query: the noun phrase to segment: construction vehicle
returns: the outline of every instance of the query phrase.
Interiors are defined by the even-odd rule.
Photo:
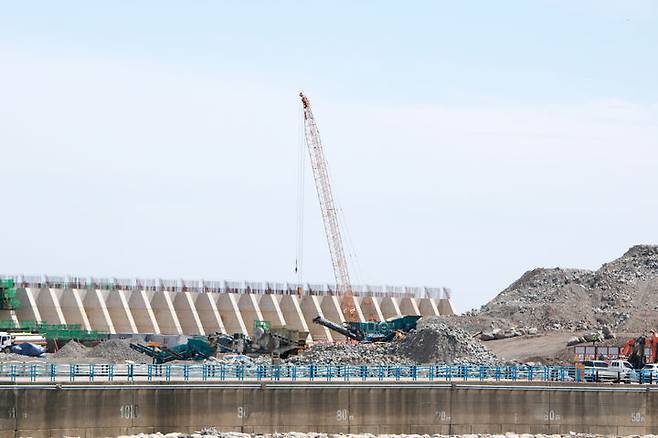
[[[417,322],[421,317],[416,315],[409,315],[381,322],[361,322],[347,321],[341,325],[319,316],[313,319],[313,322],[328,328],[348,338],[356,341],[365,343],[376,342],[388,342],[395,338],[396,334],[408,332],[416,328]]]
[[[272,328],[268,322],[256,320],[254,325],[253,336],[249,337],[240,332],[232,335],[220,333],[214,333],[205,337],[201,336],[190,338],[184,343],[168,348],[161,346],[131,343],[130,347],[153,358],[154,362],[159,364],[177,360],[203,360],[213,358],[219,353],[229,353],[241,355],[254,355],[269,354],[276,358],[286,358],[293,354],[297,354],[306,344],[307,332],[284,328]]]
[[[32,344],[40,346],[45,346],[47,342],[45,338],[41,334],[27,333],[20,333],[0,332],[0,350],[5,352],[10,350],[12,346],[23,344]]]
[[[197,337],[189,338],[186,343],[177,345],[171,348],[167,348],[162,346],[154,346],[143,344],[130,343],[130,347],[139,352],[152,357],[154,363],[160,364],[176,360],[201,360],[208,359],[215,356],[219,342],[219,338],[224,335],[218,334],[213,334],[206,337]]]
[[[359,318],[354,301],[350,278],[334,200],[331,187],[327,163],[325,158],[318,127],[311,109],[310,101],[304,94],[300,92],[304,116],[305,139],[308,149],[316,188],[320,205],[323,222],[329,248],[336,285],[336,293],[341,297],[340,306],[344,316],[349,321],[355,321]]]
[[[260,354],[269,354],[274,357],[283,358],[296,354],[306,346],[306,340],[308,336],[309,332],[281,327],[273,327],[266,321],[260,321],[256,320],[254,324],[253,336],[250,343],[249,349],[243,353]]]
[[[635,369],[642,369],[646,363],[656,363],[657,359],[658,335],[655,331],[652,331],[648,336],[641,336],[631,339],[625,343],[620,352],[620,355],[627,358],[627,359]]]

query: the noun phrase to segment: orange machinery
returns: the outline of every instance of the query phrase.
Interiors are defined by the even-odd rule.
[[[649,336],[641,336],[627,341],[621,349],[620,355],[626,357],[631,364],[636,368],[642,368],[647,363],[656,363],[657,359],[658,335],[655,331],[652,330]]]

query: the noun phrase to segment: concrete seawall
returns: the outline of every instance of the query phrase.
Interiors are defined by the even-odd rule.
[[[178,335],[204,335],[214,332],[252,334],[255,320],[268,320],[274,325],[310,332],[308,341],[333,341],[345,338],[323,327],[312,323],[313,318],[319,315],[338,322],[345,320],[338,297],[330,294],[323,295],[276,293],[175,291],[135,289],[91,289],[36,287],[17,287],[17,295],[20,305],[16,311],[0,310],[0,320],[12,320],[16,323],[45,321],[51,324],[79,324],[84,330],[95,330],[112,334],[121,333]],[[406,296],[392,296],[353,296],[354,304],[360,315],[366,315],[368,320],[380,321],[405,315],[437,316],[455,314],[451,299],[445,294],[439,298]]]
[[[212,425],[218,429],[260,433],[280,431],[313,431],[333,433],[436,433],[447,434],[516,432],[521,433],[567,433],[571,431],[618,435],[658,433],[658,389],[638,386],[560,385],[489,385],[461,384],[255,384],[233,385],[0,385],[0,437],[44,437],[49,436],[104,437],[143,432],[189,432]]]

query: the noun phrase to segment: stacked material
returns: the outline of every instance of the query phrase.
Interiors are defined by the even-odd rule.
[[[153,359],[132,349],[129,344],[129,340],[117,339],[111,339],[100,343],[87,352],[87,357],[90,358],[98,359],[99,363],[102,359],[107,363],[116,363],[126,361],[130,361],[138,363],[151,363]]]
[[[63,359],[70,362],[75,362],[86,358],[88,348],[72,339],[71,341],[67,342],[64,346],[51,355],[50,357],[56,359],[56,360]]]
[[[405,357],[408,361],[421,364],[429,363],[450,364],[457,363],[480,364],[493,364],[497,362],[497,357],[491,352],[478,340],[473,338],[470,334],[459,328],[449,326],[436,317],[426,317],[419,320],[416,331],[411,333],[401,341],[391,345],[399,356]]]
[[[604,326],[617,332],[642,333],[658,326],[658,278],[658,246],[639,245],[631,248],[621,257],[604,265],[596,271],[557,268],[549,269],[539,268],[527,272],[479,311],[471,314],[480,317],[508,320],[514,325],[538,328],[542,330],[583,330],[600,329]]]
[[[445,324],[440,317],[426,317],[419,320],[415,331],[409,332],[405,338],[387,343],[361,344],[315,344],[300,355],[291,357],[287,362],[295,364],[330,364],[337,365],[384,364],[454,364],[458,363],[481,364],[490,364],[498,362],[496,356],[487,349],[481,342],[462,329]]]
[[[363,365],[380,364],[384,365],[391,364],[412,364],[413,362],[396,354],[389,344],[383,344],[379,343],[371,344],[357,344],[349,343],[339,344],[317,343],[312,346],[299,355],[290,357],[286,362],[298,365],[318,364],[329,365]]]
[[[121,363],[127,361],[138,363],[151,363],[153,359],[130,348],[129,344],[129,340],[117,339],[111,339],[102,342],[91,349],[74,341],[70,341],[57,351],[48,357],[48,360],[59,363]]]

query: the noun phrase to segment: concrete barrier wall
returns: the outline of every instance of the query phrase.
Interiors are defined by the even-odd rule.
[[[206,426],[214,426],[220,430],[258,433],[289,431],[340,433],[431,433],[452,434],[475,433],[561,433],[576,432],[621,435],[658,433],[658,390],[637,386],[620,387],[575,385],[571,386],[473,385],[370,384],[356,385],[325,384],[199,385],[30,385],[0,386],[0,437],[106,437],[138,432],[191,432]]]
[[[112,290],[33,288],[17,288],[17,296],[22,305],[14,312],[0,309],[0,318],[5,320],[47,322],[53,324],[79,324],[85,329],[113,333],[149,333],[173,335],[202,335],[215,332],[252,334],[255,319],[268,319],[276,326],[287,326],[311,332],[309,341],[331,341],[343,338],[325,328],[312,323],[312,319],[322,313],[338,322],[345,319],[334,295],[286,295],[241,293],[181,292],[124,289]],[[414,314],[426,316],[455,314],[450,298],[355,297],[355,305],[367,310],[365,318],[369,320],[380,320],[405,314]]]

